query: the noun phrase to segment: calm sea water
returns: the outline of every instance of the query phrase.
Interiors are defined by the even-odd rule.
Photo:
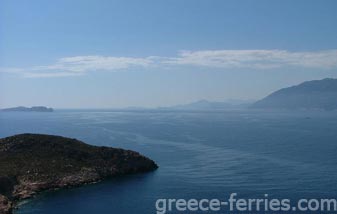
[[[16,213],[23,214],[90,214],[94,213],[109,214],[146,214],[155,213],[155,201],[159,198],[209,198],[227,199],[230,193],[234,192],[243,198],[260,198],[267,194],[272,198],[337,198],[337,112],[268,112],[246,111],[208,112],[173,112],[145,111],[141,112],[85,111],[60,111],[50,113],[0,113],[0,137],[27,132],[53,134],[76,138],[93,145],[119,147],[138,151],[155,160],[161,168],[152,173],[129,176],[69,190],[56,191],[43,194],[23,205]]]

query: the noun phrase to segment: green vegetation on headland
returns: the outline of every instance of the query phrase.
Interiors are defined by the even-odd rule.
[[[0,214],[10,214],[18,201],[31,197],[42,191],[61,188],[73,187],[96,182],[111,177],[129,174],[146,172],[154,170],[158,168],[155,162],[134,151],[88,145],[78,140],[58,136],[34,134],[22,134],[0,139]]]

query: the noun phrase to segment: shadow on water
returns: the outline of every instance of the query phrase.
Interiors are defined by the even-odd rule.
[[[151,193],[146,193],[156,176],[156,171],[150,173],[130,175],[113,178],[108,179],[104,181],[79,187],[67,189],[63,189],[52,191],[48,191],[40,194],[33,198],[21,202],[19,209],[15,211],[15,214],[23,214],[27,213],[42,214],[47,213],[44,211],[48,210],[48,214],[57,214],[62,213],[66,214],[83,213],[119,213],[118,210],[124,210],[129,209],[132,213],[132,209],[136,206],[128,203],[136,203],[138,207],[141,206],[142,201],[151,200]],[[144,194],[148,195],[148,198],[143,198]],[[139,193],[139,195],[134,195],[135,191]]]

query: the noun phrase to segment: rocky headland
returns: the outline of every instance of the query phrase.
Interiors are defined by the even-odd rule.
[[[109,178],[117,176],[151,171],[158,168],[155,162],[140,154],[134,151],[105,147],[101,147],[89,145],[78,140],[58,136],[34,134],[22,134],[0,139],[0,214],[10,214],[16,206],[19,201],[33,196],[42,191],[64,188],[74,187],[96,182]]]

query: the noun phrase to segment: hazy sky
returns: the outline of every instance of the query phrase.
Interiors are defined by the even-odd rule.
[[[229,99],[259,99],[277,89],[299,83],[303,81],[337,76],[337,1],[333,0],[210,0],[136,0],[59,0],[55,1],[37,0],[22,1],[16,0],[0,0],[0,107],[43,105],[59,108],[98,108],[136,106],[165,106],[205,99],[217,101]]]

